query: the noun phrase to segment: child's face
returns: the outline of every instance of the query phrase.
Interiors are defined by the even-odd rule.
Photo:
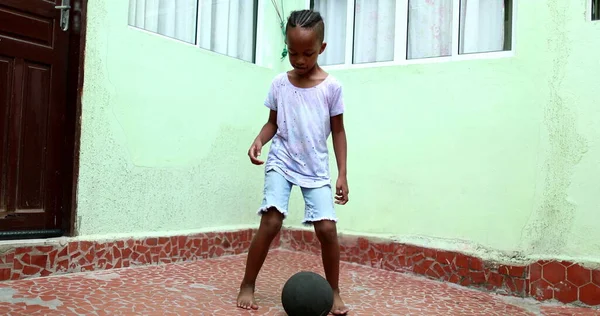
[[[323,52],[327,44],[320,42],[315,31],[314,30],[300,27],[295,27],[293,28],[289,28],[287,32],[287,43],[290,63],[294,69],[294,72],[298,75],[304,75],[313,69],[317,63],[318,56]]]

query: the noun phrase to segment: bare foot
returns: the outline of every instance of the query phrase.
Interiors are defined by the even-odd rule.
[[[254,288],[255,287],[251,286],[242,285],[240,289],[240,291],[237,298],[237,307],[249,310],[251,309],[256,310],[258,309],[258,306],[255,301],[254,294]]]
[[[334,291],[334,301],[333,306],[330,312],[334,315],[346,315],[351,310],[347,307],[346,307],[340,295],[339,290],[338,291]]]

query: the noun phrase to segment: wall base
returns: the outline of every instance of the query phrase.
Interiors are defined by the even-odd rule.
[[[600,270],[589,269],[572,262],[558,261],[540,261],[525,265],[506,265],[483,261],[482,259],[460,253],[440,250],[382,240],[340,235],[341,260],[390,271],[414,273],[432,279],[517,297],[532,297],[540,301],[555,300],[570,304],[600,307]],[[320,246],[312,231],[288,229],[283,231],[281,238],[282,247],[289,250],[320,253]]]
[[[564,303],[600,307],[600,270],[589,269],[572,262],[558,261],[540,261],[526,265],[516,266],[499,264],[464,254],[381,240],[340,235],[341,260],[391,271],[417,274],[433,279],[518,297],[532,297],[540,301],[556,300]],[[21,279],[95,270],[104,270],[142,265],[170,263],[219,257],[247,252],[255,230],[247,229],[230,232],[213,232],[164,237],[124,238],[107,241],[66,239],[48,240],[36,244],[0,246],[0,281]],[[320,254],[320,246],[312,231],[284,229],[270,247]]]
[[[0,281],[24,279],[69,273],[129,267],[152,264],[160,264],[204,259],[244,253],[248,251],[255,230],[247,229],[238,231],[201,233],[186,235],[162,237],[130,238],[116,238],[112,240],[80,240],[73,238],[50,239],[37,243],[28,243],[23,245],[18,242],[13,245],[7,244],[0,246]],[[271,246],[279,248],[279,237]]]

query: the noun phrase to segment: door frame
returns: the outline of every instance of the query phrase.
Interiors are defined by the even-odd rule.
[[[80,150],[82,99],[84,78],[85,58],[86,31],[87,27],[87,8],[88,0],[71,0],[71,6],[70,19],[71,31],[69,35],[68,69],[67,92],[67,117],[65,121],[70,125],[67,128],[66,152],[72,152],[71,159],[65,159],[63,166],[63,170],[65,177],[62,185],[64,185],[63,214],[62,227],[64,231],[64,236],[72,237],[77,235],[76,218],[77,220],[77,193],[79,174]]]
[[[62,205],[60,205],[61,222],[58,228],[62,231],[62,235],[42,232],[34,232],[28,233],[26,229],[2,236],[1,240],[17,240],[37,238],[70,237],[78,235],[76,222],[77,200],[77,187],[79,175],[80,147],[82,104],[82,100],[84,77],[87,18],[87,10],[88,0],[70,0],[68,39],[66,79],[65,89],[66,94],[64,112],[65,133],[59,141],[62,145],[57,149],[66,154],[58,170],[61,175],[59,184],[61,195],[59,199]],[[0,0],[0,2],[9,4],[17,0]],[[52,0],[58,6],[62,1]]]

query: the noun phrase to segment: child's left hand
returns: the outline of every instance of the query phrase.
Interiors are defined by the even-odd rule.
[[[347,178],[344,176],[339,176],[337,180],[336,187],[336,192],[335,203],[341,205],[345,205],[348,201],[349,200],[348,196],[349,192]]]

